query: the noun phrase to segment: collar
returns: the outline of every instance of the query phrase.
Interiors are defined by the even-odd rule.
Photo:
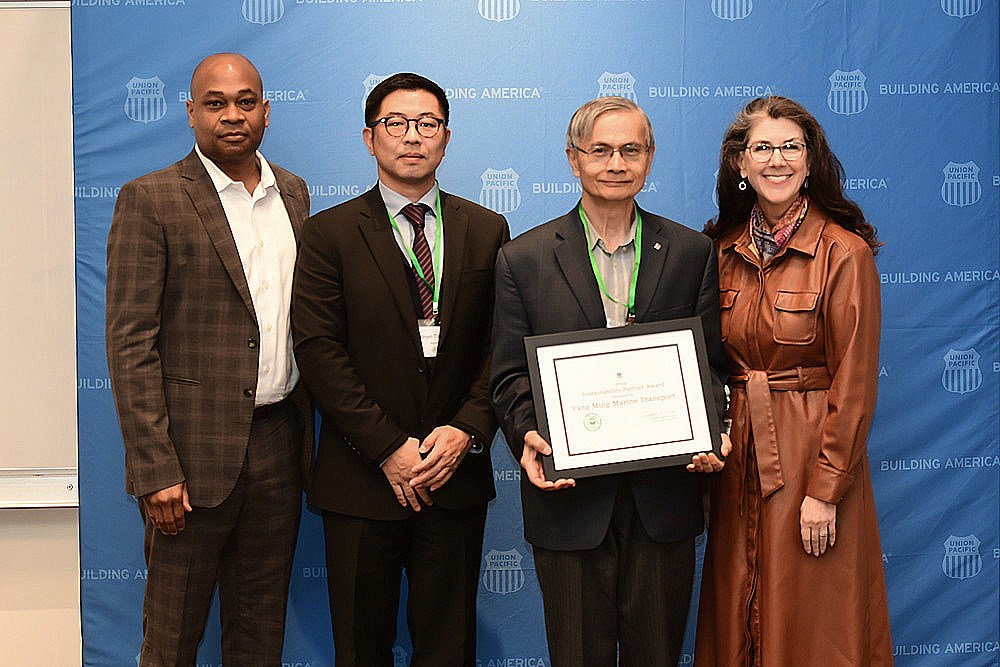
[[[810,256],[815,256],[827,221],[826,216],[818,211],[818,206],[810,202],[805,218],[785,246],[788,250],[794,250]]]
[[[590,241],[590,246],[591,252],[600,245],[602,250],[612,255],[617,249],[607,250],[601,237],[592,224],[589,217],[586,217],[586,222],[588,229],[588,234]],[[633,210],[633,214],[630,226],[622,242],[619,247],[626,247],[634,242],[638,217],[638,208],[634,205]]]
[[[792,250],[811,256],[815,256],[827,221],[827,217],[814,202],[810,201],[806,216],[799,228],[780,251],[779,255]],[[753,244],[750,232],[750,225],[748,221],[722,239],[719,247],[723,250],[735,249],[749,256],[755,253],[750,248]]]
[[[205,168],[214,185],[216,191],[220,193],[231,185],[236,183],[243,188],[243,184],[233,180],[220,169],[212,160],[205,156],[196,143],[195,151]],[[261,153],[257,150],[255,154],[261,169],[260,187],[264,189],[274,187],[276,191],[280,192],[272,169]]]
[[[421,197],[417,201],[413,202],[407,197],[392,190],[380,181],[378,181],[378,188],[387,209],[392,213],[394,217],[398,216],[403,208],[411,203],[422,203],[429,207],[430,211],[435,211],[439,186],[437,182]]]

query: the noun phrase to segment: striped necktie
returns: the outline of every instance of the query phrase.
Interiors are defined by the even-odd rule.
[[[426,282],[416,275],[417,288],[421,309],[420,318],[427,319],[433,317],[433,291],[435,280],[431,251],[424,232],[425,222],[425,212],[429,209],[423,204],[408,204],[402,210],[403,215],[409,221],[413,228],[414,234],[412,245],[413,252],[426,279]]]

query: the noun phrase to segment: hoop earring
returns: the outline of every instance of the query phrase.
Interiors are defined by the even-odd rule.
[[[747,189],[747,182],[745,178],[741,179],[738,185],[738,189],[741,191],[746,191]]]
[[[808,190],[808,176],[804,181],[803,186],[803,190]]]

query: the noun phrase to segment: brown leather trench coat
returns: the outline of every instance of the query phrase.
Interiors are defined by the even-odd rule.
[[[872,254],[864,240],[831,221],[812,205],[804,221],[780,253],[762,268],[747,225],[719,240],[718,247],[723,340],[729,357],[733,451],[715,485],[699,612],[695,664],[701,666],[850,667],[891,665],[893,659],[880,543],[865,443],[875,405],[880,324],[879,282]],[[806,494],[837,505],[835,545],[818,558],[805,553],[800,538],[799,509]]]

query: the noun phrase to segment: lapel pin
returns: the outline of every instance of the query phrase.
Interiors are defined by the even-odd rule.
[[[660,243],[659,242],[655,242],[653,246],[653,248],[655,251],[659,251],[661,248],[662,247]]]

